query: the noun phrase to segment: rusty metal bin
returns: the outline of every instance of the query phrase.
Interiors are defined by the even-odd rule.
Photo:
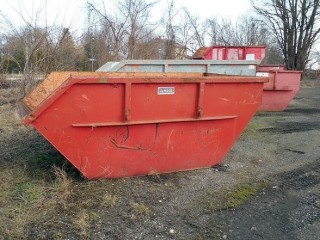
[[[86,177],[90,179],[105,178],[115,178],[129,176],[171,172],[211,167],[221,162],[260,105],[261,101],[263,84],[267,78],[256,77],[222,76],[205,76],[199,73],[94,73],[55,72],[51,74],[42,82],[26,97],[19,103],[19,112],[25,125],[32,125]]]
[[[263,60],[265,56],[265,46],[226,46],[216,45],[218,46],[203,47],[199,48],[195,53],[192,58],[194,59],[213,60]]]
[[[270,81],[264,84],[263,92],[262,103],[259,109],[261,111],[281,111],[285,110],[299,90],[300,86],[302,71],[286,70],[283,65],[262,65],[258,67],[257,76],[269,77]]]

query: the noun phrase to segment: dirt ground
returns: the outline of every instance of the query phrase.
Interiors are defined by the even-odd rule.
[[[0,110],[0,239],[200,239],[290,239],[313,240],[320,239],[320,88],[304,86],[285,112],[263,112],[257,113],[221,165],[214,168],[169,174],[109,180],[87,181],[47,142],[33,129],[22,126],[15,112],[15,88],[1,89]]]

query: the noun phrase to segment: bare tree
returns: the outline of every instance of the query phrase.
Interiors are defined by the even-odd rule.
[[[184,9],[185,14],[188,20],[192,30],[192,35],[195,41],[195,45],[198,47],[203,47],[206,45],[205,42],[206,35],[207,31],[207,27],[204,23],[200,21],[199,17],[193,15],[186,9]]]
[[[146,27],[149,23],[149,18],[150,10],[155,4],[155,2],[146,2],[143,0],[124,0],[119,2],[119,9],[122,10],[123,14],[128,17],[129,21],[128,42],[128,48],[127,59],[133,59],[135,50],[137,43],[143,39],[146,35],[145,31]]]
[[[209,44],[211,45],[215,45],[219,44],[218,37],[219,39],[219,32],[218,32],[220,27],[219,24],[218,20],[215,18],[211,18],[206,20],[206,24],[208,27],[208,32],[207,32],[209,39]]]
[[[244,45],[266,45],[269,43],[270,35],[271,35],[268,31],[263,22],[256,18],[252,16],[244,15],[240,17],[237,25],[238,27],[239,44]]]
[[[251,0],[253,6],[266,25],[274,34],[281,48],[287,69],[292,69],[303,70],[308,62],[309,60],[310,50],[318,38],[320,31],[319,25],[320,21],[320,0],[267,0],[253,1]]]
[[[114,59],[119,60],[124,58],[129,59],[135,58],[134,53],[136,52],[137,44],[142,41],[146,37],[151,34],[154,30],[150,21],[150,11],[155,4],[155,2],[147,2],[144,0],[120,0],[116,6],[116,12],[112,12],[108,7],[103,4],[100,8],[91,2],[87,2],[88,9],[94,13],[98,18],[97,25],[102,26],[106,37],[108,37],[109,44],[114,45],[109,49],[113,49],[114,53]]]
[[[1,41],[2,45],[1,52],[1,71],[7,73],[22,73],[22,78],[20,88],[20,95],[18,98],[25,96],[28,91],[36,84],[39,74],[46,74],[54,70],[75,70],[79,68],[79,64],[83,52],[82,48],[76,45],[70,32],[69,29],[58,26],[54,24],[48,25],[46,7],[46,2],[43,6],[38,6],[34,5],[35,10],[32,15],[28,15],[28,12],[18,6],[17,9],[11,9],[20,16],[21,27],[15,25],[13,20],[1,13]]]

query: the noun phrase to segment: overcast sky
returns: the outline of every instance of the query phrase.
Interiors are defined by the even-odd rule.
[[[86,15],[85,6],[86,0],[1,0],[1,13],[7,15],[9,19],[18,25],[21,23],[21,12],[28,21],[36,18],[37,11],[41,10],[41,15],[37,17],[38,21],[41,25],[47,20],[49,25],[53,23],[61,25],[71,28],[73,31],[82,29],[85,27]],[[250,11],[251,7],[250,0],[174,0],[174,7],[178,9],[185,7],[193,14],[203,18],[207,18],[213,16],[226,18],[234,20],[241,15],[246,14]],[[157,18],[164,14],[164,10],[166,5],[169,0],[158,0],[157,6],[152,13]],[[111,6],[117,0],[105,0],[104,2]],[[102,0],[94,0],[98,2]]]

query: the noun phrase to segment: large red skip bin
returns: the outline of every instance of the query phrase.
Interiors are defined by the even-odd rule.
[[[259,109],[261,111],[281,111],[285,110],[294,97],[300,89],[300,83],[301,79],[302,71],[285,70],[283,65],[259,65],[257,71],[257,76],[268,76],[270,80],[264,84],[264,88],[262,100],[262,103]]]
[[[200,73],[77,73],[68,72],[60,73],[56,72],[51,74],[30,93],[19,105],[19,112],[23,119],[24,123],[32,125],[76,167],[89,179],[110,178],[171,172],[209,167],[220,163],[258,108],[261,102],[263,84],[268,79],[260,77],[218,76],[205,76]]]

